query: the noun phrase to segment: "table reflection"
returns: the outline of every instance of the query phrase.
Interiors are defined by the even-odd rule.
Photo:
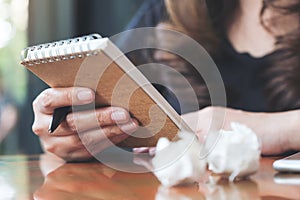
[[[66,163],[57,157],[46,155],[40,156],[22,156],[0,157],[0,199],[11,200],[30,200],[34,199],[39,200],[49,199],[54,200],[82,199],[86,200],[109,199],[115,199],[170,200],[193,200],[204,199],[208,200],[255,199],[271,200],[296,199],[300,199],[300,185],[286,182],[282,183],[276,183],[276,178],[282,180],[286,175],[278,175],[272,168],[273,158],[263,158],[258,173],[251,177],[251,179],[231,183],[225,180],[219,179],[210,179],[197,184],[186,186],[166,188],[160,184],[152,173],[129,173],[117,171],[98,162],[78,163]],[[147,159],[137,159],[141,163],[147,162]]]
[[[222,199],[226,200],[237,199],[252,199],[250,200],[260,199],[257,184],[253,181],[249,180],[232,183],[222,180],[217,183],[209,184],[202,184],[199,188],[198,184],[180,187],[166,188],[160,185],[156,179],[151,173],[139,174],[133,174],[116,171],[99,163],[67,163],[46,174],[46,176],[43,184],[34,194],[35,199],[47,200],[58,199],[133,199],[144,199],[167,200],[192,200],[197,199],[217,200]]]
[[[85,164],[65,164],[47,175],[43,184],[35,193],[34,195],[36,199],[47,199],[51,200],[56,199],[137,199],[134,193],[127,189],[126,185],[121,184],[117,182],[113,179],[111,177],[115,175],[115,172],[110,169],[103,166],[97,163],[90,163],[87,168]]]
[[[232,183],[222,179],[215,181],[207,181],[197,184],[186,186],[168,188],[162,187],[153,174],[149,173],[136,174],[117,171],[102,164],[97,162],[87,163],[66,163],[48,159],[42,157],[40,161],[40,166],[45,176],[44,182],[34,194],[34,198],[38,200],[67,199],[133,199],[178,200],[192,200],[196,199],[219,200],[224,200],[241,199],[245,200],[268,199],[298,199],[300,186],[288,186],[276,184],[273,180],[273,176],[275,172],[271,169],[270,161],[266,162],[262,162],[261,170],[255,175],[253,179],[244,180]]]
[[[151,193],[153,198],[156,192],[156,189],[159,184],[153,175],[149,173],[141,174],[133,174],[116,171],[98,162],[82,163],[65,163],[58,167],[50,163],[45,163],[48,159],[41,159],[40,167],[48,170],[43,174],[46,174],[43,185],[34,193],[34,198],[37,199],[47,200],[60,199],[130,199],[141,199],[145,196],[151,197]],[[53,170],[44,165],[52,165]]]

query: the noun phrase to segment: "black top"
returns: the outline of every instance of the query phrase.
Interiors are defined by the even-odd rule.
[[[265,88],[267,83],[265,72],[267,68],[272,57],[273,53],[259,58],[252,57],[249,53],[240,53],[236,51],[227,39],[223,39],[221,42],[222,56],[214,60],[220,72],[224,82],[226,88],[227,102],[228,107],[250,111],[263,111],[261,112],[269,111],[269,108],[265,94]]]
[[[227,100],[227,106],[232,108],[250,111],[258,111],[263,112],[270,111],[268,107],[266,96],[264,94],[264,89],[266,85],[266,79],[264,75],[264,72],[273,54],[269,54],[260,58],[255,58],[247,53],[240,53],[235,50],[225,36],[221,41],[221,53],[217,58],[213,58],[222,76],[226,90]],[[127,28],[128,29],[139,27],[143,27],[156,26],[160,19],[165,17],[165,6],[163,0],[146,0],[144,4],[135,16]],[[172,106],[180,113],[179,106],[175,103],[177,102],[173,95],[164,95],[169,93],[168,92],[161,91]]]

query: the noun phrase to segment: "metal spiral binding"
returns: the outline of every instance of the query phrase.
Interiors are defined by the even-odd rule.
[[[87,57],[98,54],[98,51],[92,51],[88,42],[88,41],[98,39],[102,37],[98,34],[92,34],[87,36],[72,38],[74,39],[62,40],[51,43],[48,43],[41,45],[34,46],[24,49],[24,56],[22,59],[25,63],[29,65],[29,66],[56,62],[64,60]],[[73,44],[79,44],[77,45],[71,45]]]

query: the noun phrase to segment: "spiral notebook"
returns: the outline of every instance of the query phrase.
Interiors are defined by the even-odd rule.
[[[38,77],[51,87],[66,87],[77,86],[88,87],[96,91],[96,106],[116,106],[125,108],[140,122],[140,128],[128,138],[119,144],[121,146],[132,147],[155,146],[159,137],[166,137],[173,140],[179,130],[192,131],[189,127],[169,104],[144,76],[120,50],[107,38],[102,38],[97,34],[91,34],[91,35],[34,46],[26,48],[22,52],[21,64],[25,66]]]

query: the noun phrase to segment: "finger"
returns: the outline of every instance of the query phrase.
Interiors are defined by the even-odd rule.
[[[68,126],[71,130],[81,132],[101,127],[111,125],[128,123],[131,119],[129,114],[126,110],[122,108],[112,107],[104,107],[106,108],[102,108],[94,110],[84,111],[71,113],[67,115],[66,122]]]
[[[117,144],[128,138],[130,136],[127,134],[122,134],[120,135],[111,137],[110,139],[113,144]]]
[[[61,137],[55,137],[48,135],[44,135],[40,137],[42,146],[45,151],[48,152],[52,153],[64,159],[65,160],[69,160],[69,159],[71,156],[72,152],[74,152],[78,150],[85,149],[85,148],[80,139],[78,136],[79,135],[72,135]]]
[[[138,153],[136,154],[141,153],[148,153],[149,151],[149,147],[139,147],[137,148],[133,148],[133,153]]]
[[[49,134],[49,131],[48,131],[50,123],[51,123],[52,117],[51,115],[40,115],[37,117],[35,117],[35,120],[32,126],[32,130],[36,135],[40,136],[40,137],[45,135],[48,136],[58,136],[77,135],[77,132],[74,131],[70,129],[65,121],[62,122],[53,133]]]
[[[114,138],[112,137],[117,137],[124,134],[129,135],[135,131],[138,127],[137,122],[133,120],[133,121],[123,125],[119,126],[116,125],[103,127],[104,128],[99,128],[94,130],[86,131],[88,132],[79,133],[79,136],[84,146],[90,149],[94,149],[94,145],[98,145],[99,142],[113,143],[108,139]],[[122,138],[124,137],[123,135]],[[116,140],[115,138],[114,141]]]
[[[154,156],[156,152],[156,148],[154,147],[140,147],[138,148],[133,148],[133,153],[138,154],[143,153],[147,153],[151,156]]]
[[[129,122],[125,124],[118,125],[118,126],[123,132],[124,133],[128,134],[129,135],[131,134],[138,129],[139,125],[139,123],[136,119],[132,118],[131,118]]]
[[[41,112],[47,114],[52,114],[55,108],[74,105],[82,105],[92,103],[95,97],[95,96],[94,92],[90,89],[89,88],[77,87],[70,87],[68,88],[51,88],[47,89],[40,94],[34,101],[33,104],[33,108],[35,112]]]
[[[138,127],[138,121],[135,119],[131,119],[128,113],[124,109],[123,111],[126,113],[129,120],[125,123],[124,124],[116,125],[114,121],[112,120],[111,119],[111,123],[102,123],[102,129],[98,122],[94,123],[92,123],[96,120],[92,118],[90,120],[89,118],[83,121],[84,120],[77,120],[81,122],[75,122],[74,118],[71,113],[70,115],[73,117],[67,117],[67,120],[63,121],[53,133],[49,134],[46,128],[44,128],[49,126],[46,122],[50,123],[51,117],[46,115],[43,117],[49,119],[42,119],[41,122],[34,123],[33,128],[34,132],[38,135],[41,135],[46,134],[52,136],[60,136],[77,135],[78,133],[82,133],[91,130],[98,131],[102,131],[105,135],[106,133],[106,137],[110,137],[124,133],[129,134],[133,133]],[[82,118],[81,117],[82,113],[78,113],[78,117]],[[39,125],[39,129],[35,124]],[[114,109],[106,109],[109,110],[116,110]],[[122,110],[122,109],[116,109],[118,110]]]
[[[53,153],[58,156],[68,161],[75,160],[88,160],[91,156],[89,152],[97,153],[110,146],[116,143],[120,142],[128,137],[128,134],[125,134],[124,131],[129,132],[133,132],[138,127],[136,121],[133,121],[135,125],[129,124],[125,124],[122,128],[125,130],[121,130],[118,126],[108,126],[101,129],[85,132],[78,135],[70,135],[62,137],[54,137],[48,134],[41,136],[43,146],[45,151]]]
[[[82,144],[77,146],[80,148],[70,148],[66,151],[65,149],[63,156],[64,159],[70,161],[74,161],[85,160],[91,156],[88,155],[94,155],[115,144],[119,143],[129,137],[129,135],[123,132],[115,126],[111,127],[107,127],[103,129],[101,130],[103,131],[95,130],[91,131],[80,134],[79,138],[82,143]],[[115,135],[113,135],[113,131]],[[62,153],[59,154],[62,155]]]
[[[150,147],[149,151],[149,155],[152,156],[154,156],[156,153],[156,147]]]
[[[129,135],[124,133],[123,133],[119,135],[118,135],[108,138],[105,139],[98,142],[93,143],[95,144],[90,144],[85,146],[89,152],[93,155],[95,155],[99,153],[105,149],[121,142],[127,138],[129,137]]]
[[[76,135],[78,134],[77,131],[72,130],[68,125],[66,121],[63,121],[57,128],[56,130],[51,133],[50,134],[48,130],[47,133],[48,134],[52,136],[57,136],[59,137],[71,135]]]
[[[46,152],[50,152],[63,159],[66,161],[85,161],[89,160],[93,157],[92,156],[91,152],[97,153],[101,151],[109,146],[108,144],[104,145],[104,141],[99,138],[100,141],[96,141],[97,145],[93,145],[98,148],[96,152],[95,149],[89,148],[91,149],[87,149],[85,145],[82,144],[82,139],[77,136],[79,135],[72,135],[70,136],[65,136],[64,138],[54,137],[48,138],[48,140],[42,140],[42,144],[43,148]]]

